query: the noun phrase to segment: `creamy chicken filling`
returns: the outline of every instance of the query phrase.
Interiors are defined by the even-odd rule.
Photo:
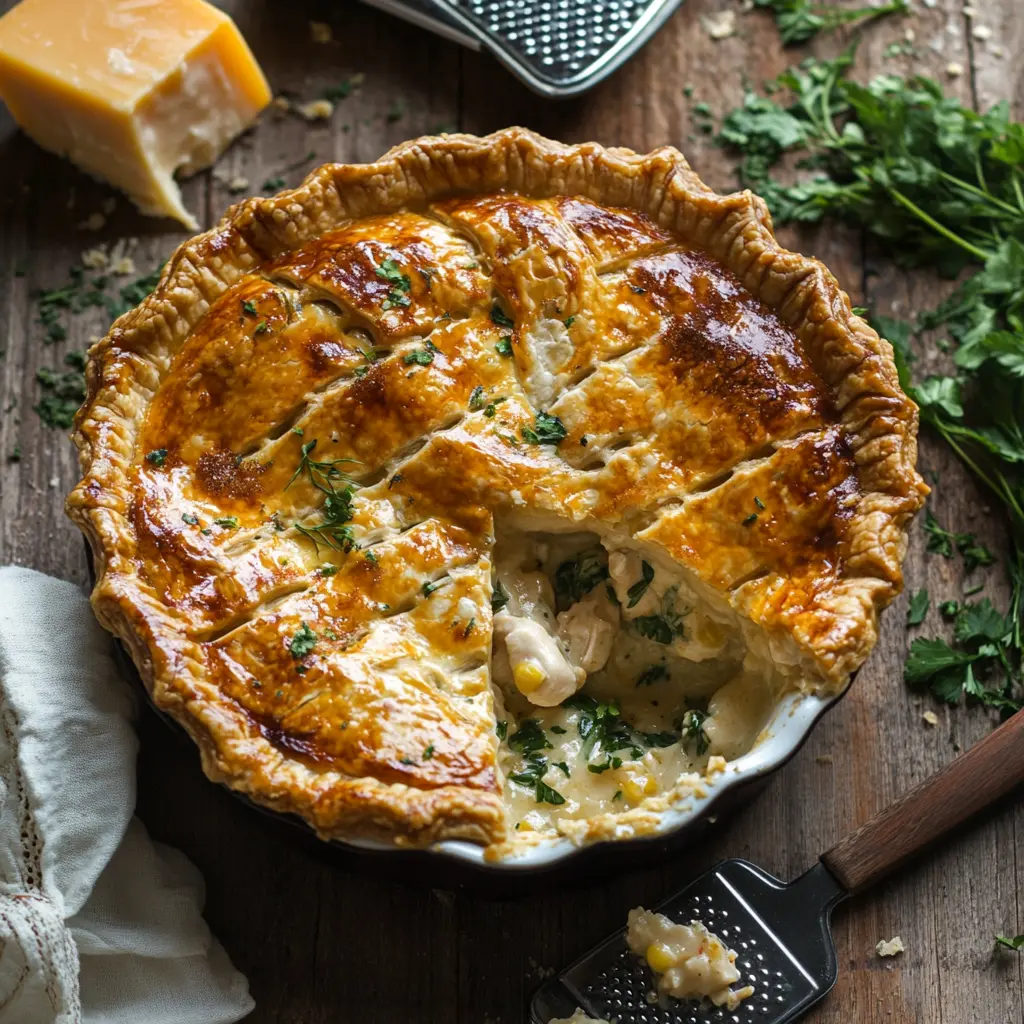
[[[731,987],[742,978],[735,964],[738,955],[728,948],[700,922],[692,921],[688,924],[676,923],[664,915],[638,907],[628,913],[626,941],[632,951],[643,958],[657,977],[657,991],[660,996],[681,999],[710,999],[715,1006],[724,1006],[731,1011],[735,1010],[742,1000],[753,994],[753,987],[748,985],[735,989]]]
[[[495,559],[493,679],[497,685],[501,766],[506,778],[505,801],[518,834],[552,831],[562,819],[584,819],[637,807],[650,797],[669,794],[685,774],[706,771],[710,757],[733,759],[751,748],[770,710],[772,695],[763,665],[748,656],[743,634],[731,610],[697,594],[678,571],[656,564],[642,553],[593,534],[536,534],[509,532],[499,538]]]

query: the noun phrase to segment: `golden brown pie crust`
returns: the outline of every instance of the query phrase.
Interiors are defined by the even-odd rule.
[[[899,592],[907,524],[927,494],[915,467],[917,410],[899,388],[890,345],[852,312],[848,298],[824,265],[778,246],[764,201],[748,192],[721,197],[707,189],[674,148],[643,155],[596,145],[562,146],[519,128],[482,138],[454,134],[403,143],[372,165],[323,165],[297,189],[235,205],[216,227],[178,247],[152,296],[120,319],[90,353],[87,397],[73,432],[84,475],[67,508],[92,545],[98,579],[92,599],[99,621],[127,644],[155,703],[185,726],[200,747],[205,772],[274,809],[298,813],[326,837],[374,836],[417,845],[455,836],[495,844],[506,835],[489,678],[492,518],[516,510],[617,526],[681,564],[802,661],[810,688],[835,691],[875,643],[878,612]],[[315,547],[293,524],[316,529],[324,500],[308,471],[291,480],[307,454],[357,475],[350,552]],[[539,410],[559,417],[568,434],[556,447],[527,442]]]

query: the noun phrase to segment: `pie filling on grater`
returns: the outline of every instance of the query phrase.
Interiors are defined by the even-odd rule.
[[[91,350],[88,397],[75,425],[83,475],[67,506],[93,547],[98,578],[92,601],[100,621],[126,644],[155,702],[195,738],[206,773],[268,807],[301,816],[324,838],[372,837],[410,846],[467,838],[496,858],[564,836],[578,843],[656,832],[663,811],[699,796],[704,780],[753,748],[783,694],[839,692],[875,644],[878,614],[900,589],[907,524],[927,493],[915,467],[917,410],[900,389],[890,346],[851,311],[849,300],[823,265],[778,246],[764,202],[747,192],[722,197],[705,188],[678,152],[565,147],[516,128],[482,139],[456,134],[407,142],[372,165],[324,165],[295,190],[237,204],[216,227],[179,247],[153,293]]]

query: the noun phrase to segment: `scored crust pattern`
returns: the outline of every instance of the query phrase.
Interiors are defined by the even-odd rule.
[[[506,834],[490,678],[492,554],[496,517],[610,530],[670,559],[731,604],[773,655],[796,666],[807,689],[837,690],[873,647],[878,612],[899,590],[907,524],[926,492],[915,470],[917,410],[899,389],[889,346],[861,320],[824,266],[778,247],[763,203],[748,192],[722,198],[707,190],[674,149],[642,156],[592,145],[565,147],[512,128],[485,139],[457,135],[405,143],[371,166],[323,166],[296,190],[235,206],[218,226],[178,248],[153,295],[119,321],[89,355],[89,395],[75,426],[84,477],[69,499],[69,513],[90,539],[99,576],[92,602],[102,623],[127,643],[154,700],[186,727],[200,746],[205,772],[273,808],[300,814],[325,836],[373,835],[419,844],[453,836],[494,844]]]

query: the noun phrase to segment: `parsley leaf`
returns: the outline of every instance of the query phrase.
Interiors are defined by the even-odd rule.
[[[928,592],[926,588],[922,588],[912,595],[909,604],[907,612],[907,627],[919,625],[924,620],[930,605],[930,600]]]
[[[390,258],[382,261],[376,269],[376,275],[389,283],[391,287],[382,305],[382,309],[386,311],[395,307],[407,307],[412,303],[408,293],[411,287],[411,282],[409,276],[402,273],[395,260]]]
[[[1006,936],[999,935],[995,936],[996,946],[1019,952],[1024,950],[1024,935],[1019,935],[1011,938]]]
[[[524,440],[534,445],[552,444],[557,445],[567,436],[567,432],[563,424],[557,416],[552,416],[544,412],[538,412],[535,418],[534,428],[522,427],[521,432]]]
[[[642,578],[630,587],[627,593],[628,601],[627,608],[632,608],[636,606],[643,597],[654,577],[654,569],[645,559],[642,563]]]
[[[637,678],[636,687],[651,685],[659,681],[664,680],[669,678],[669,673],[667,667],[663,664],[658,664],[650,666]]]
[[[506,314],[499,303],[496,300],[492,305],[490,313],[490,318],[495,325],[505,328],[514,328],[516,323]]]
[[[608,578],[608,569],[601,550],[594,549],[582,552],[573,560],[562,562],[557,568],[554,575],[554,587],[559,611],[563,610],[579,601],[599,584]]]
[[[688,710],[684,716],[681,723],[682,741],[684,747],[692,747],[698,757],[706,753],[710,743],[709,739],[703,727],[707,717],[706,713],[698,710]]]
[[[145,457],[145,460],[158,468],[162,467],[165,463],[168,453],[167,449],[162,448],[148,452]]]
[[[314,648],[318,638],[306,623],[302,622],[300,629],[293,636],[289,644],[289,650],[293,658],[298,660],[310,654]]]
[[[890,0],[888,4],[877,6],[865,6],[851,9],[832,6],[810,0],[753,0],[753,7],[767,9],[773,12],[782,43],[788,45],[807,42],[820,32],[833,30],[842,25],[860,21],[870,21],[887,14],[908,12],[908,0]]]

